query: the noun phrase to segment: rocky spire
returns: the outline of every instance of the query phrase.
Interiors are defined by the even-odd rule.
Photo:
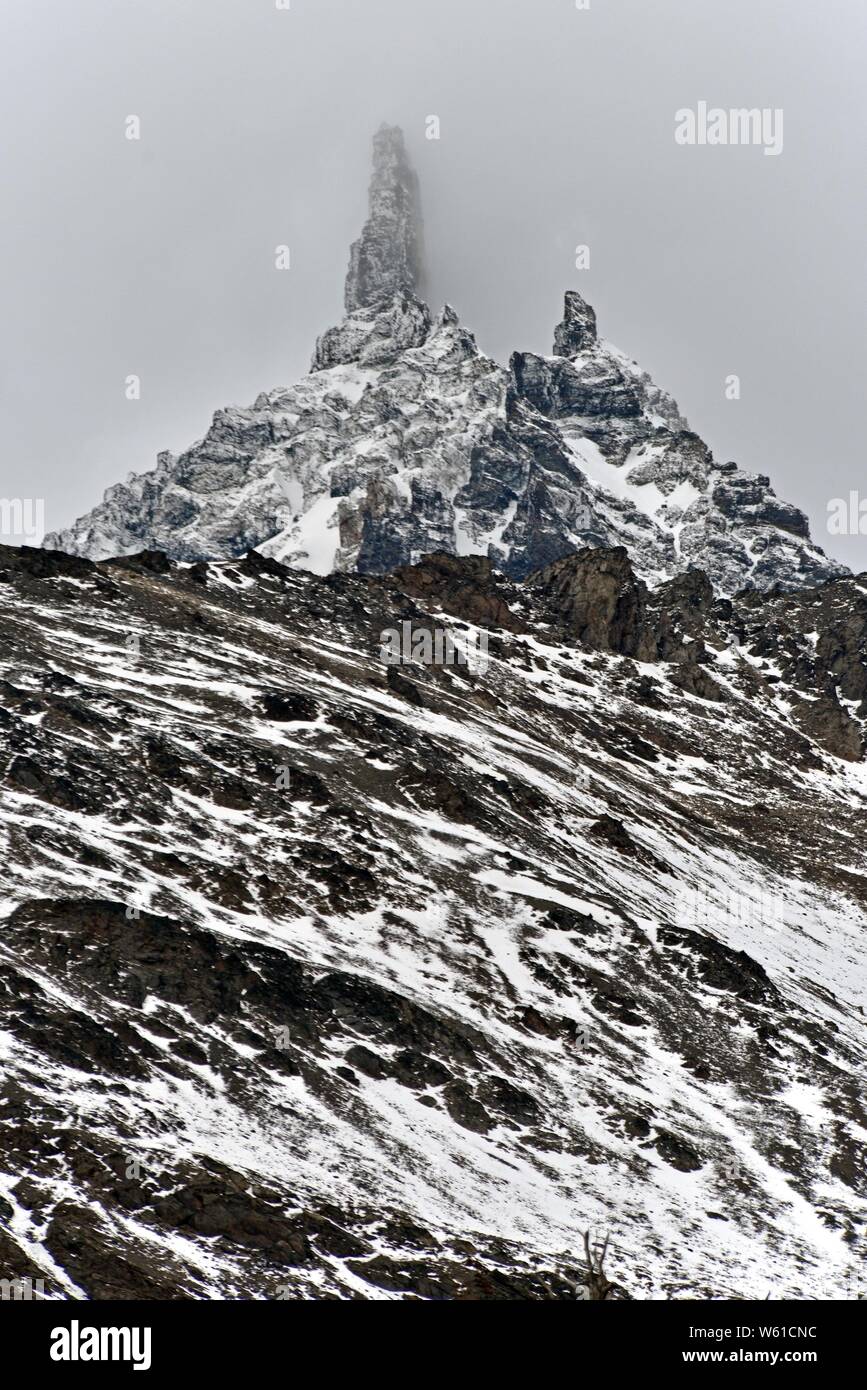
[[[379,304],[397,295],[408,293],[424,298],[423,243],[418,179],[409,162],[400,127],[383,124],[375,134],[373,144],[373,170],[369,193],[369,215],[361,236],[352,246],[345,290],[345,305],[347,312]]]
[[[597,339],[596,313],[577,291],[567,291],[565,296],[563,321],[555,328],[554,346],[553,351],[556,356],[572,357],[595,344]]]

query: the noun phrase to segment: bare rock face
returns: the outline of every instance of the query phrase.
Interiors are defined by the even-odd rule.
[[[363,367],[378,367],[386,365],[408,349],[422,346],[428,337],[432,321],[428,306],[410,294],[405,293],[377,305],[361,307],[352,312],[342,324],[326,331],[317,341],[311,365],[311,372],[326,370],[342,364],[357,363]]]
[[[598,418],[603,421],[637,418],[642,414],[642,402],[637,383],[615,359],[598,354],[589,370],[587,363],[543,358],[531,353],[515,352],[512,357],[511,366],[517,392],[542,413],[555,418],[572,415]]]
[[[418,565],[402,567],[394,571],[393,579],[403,592],[424,604],[434,602],[446,612],[467,622],[484,627],[496,627],[515,631],[520,630],[521,624],[509,607],[509,595],[503,591],[499,578],[488,559],[478,556],[459,558],[446,553],[425,556]]]
[[[553,351],[555,355],[562,357],[570,357],[594,345],[597,339],[596,313],[577,291],[568,291],[565,296],[564,309],[564,318],[555,330]]]
[[[512,394],[553,421],[575,463],[596,486],[601,507],[609,507],[613,491],[627,514],[607,518],[604,544],[626,544],[640,572],[650,582],[696,566],[706,570],[718,588],[729,594],[747,586],[765,590],[778,585],[789,590],[816,584],[848,572],[811,541],[808,520],[802,511],[776,497],[767,475],[746,473],[733,462],[719,463],[684,418],[675,402],[624,354],[598,337],[595,313],[576,292],[566,293],[563,319],[556,329],[553,357],[517,352],[511,357]],[[636,541],[633,508],[650,524],[648,536]],[[621,474],[615,483],[612,468]]]
[[[408,160],[401,128],[383,124],[374,137],[373,171],[369,193],[369,217],[361,236],[351,247],[350,264],[345,287],[345,306],[348,314],[378,304],[395,296],[424,294],[423,237],[418,179]]]
[[[432,315],[423,298],[425,278],[422,223],[418,179],[408,160],[401,128],[383,124],[374,136],[372,173],[369,191],[369,216],[359,239],[352,244],[344,295],[346,317],[342,324],[326,331],[317,341],[310,370],[316,372],[351,362],[376,368],[395,361],[404,351],[423,345],[432,327]]]
[[[586,550],[577,555],[567,557],[548,567],[529,581],[549,598],[574,640],[592,649],[616,653],[623,656],[638,657],[648,645],[648,635],[645,628],[647,588],[635,575],[624,547],[612,549]]]

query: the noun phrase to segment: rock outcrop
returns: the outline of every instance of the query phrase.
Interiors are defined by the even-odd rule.
[[[546,597],[572,641],[588,648],[646,660],[656,658],[656,645],[646,627],[646,588],[633,572],[625,547],[611,549],[586,550],[577,555],[565,557],[530,578],[529,583]]]
[[[425,279],[422,218],[418,179],[408,160],[401,128],[383,124],[373,138],[373,170],[369,191],[369,218],[359,239],[352,245],[344,297],[347,314],[378,305],[390,299],[411,295],[424,299]]]

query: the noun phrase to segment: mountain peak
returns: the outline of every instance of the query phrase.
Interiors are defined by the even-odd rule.
[[[369,190],[369,214],[360,238],[352,244],[345,290],[345,306],[348,313],[376,305],[401,294],[423,296],[424,268],[422,224],[418,178],[409,161],[401,128],[383,123],[373,137],[373,167]]]
[[[46,535],[44,545],[96,560],[155,547],[184,562],[236,557],[254,546],[270,557],[323,574],[335,570],[383,574],[432,552],[482,556],[515,580],[587,547],[626,547],[642,580],[652,587],[698,565],[725,596],[745,589],[802,588],[835,578],[846,571],[811,542],[807,517],[775,496],[766,476],[719,464],[673,402],[630,357],[598,338],[595,311],[576,290],[567,291],[551,357],[515,352],[509,371],[480,352],[449,306],[435,319],[423,297],[422,228],[418,185],[399,127],[384,125],[374,134],[368,217],[350,255],[345,318],[317,338],[309,375],[291,387],[261,394],[251,408],[218,411],[206,436],[177,458],[162,454],[155,470],[109,488],[103,503],[63,532]]]
[[[571,357],[588,348],[594,346],[597,341],[597,328],[595,311],[576,290],[566,291],[564,302],[564,318],[555,330],[553,351],[556,356]]]

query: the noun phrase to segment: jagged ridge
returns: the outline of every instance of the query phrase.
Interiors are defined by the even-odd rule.
[[[567,294],[551,357],[515,352],[508,370],[479,353],[472,335],[448,306],[435,318],[423,299],[423,251],[418,186],[397,127],[384,127],[375,135],[369,218],[351,253],[345,293],[347,317],[317,340],[310,375],[293,387],[262,394],[251,409],[219,411],[206,437],[178,458],[162,453],[156,470],[109,489],[103,503],[68,530],[46,537],[45,545],[97,559],[156,545],[177,559],[232,558],[254,546],[295,566],[324,574],[333,569],[381,573],[433,550],[482,555],[516,578],[586,546],[626,546],[642,576],[651,584],[700,565],[720,591],[804,587],[849,572],[812,543],[805,514],[776,497],[766,476],[745,473],[733,463],[718,463],[673,402],[636,364],[598,337],[595,312],[575,290]]]

